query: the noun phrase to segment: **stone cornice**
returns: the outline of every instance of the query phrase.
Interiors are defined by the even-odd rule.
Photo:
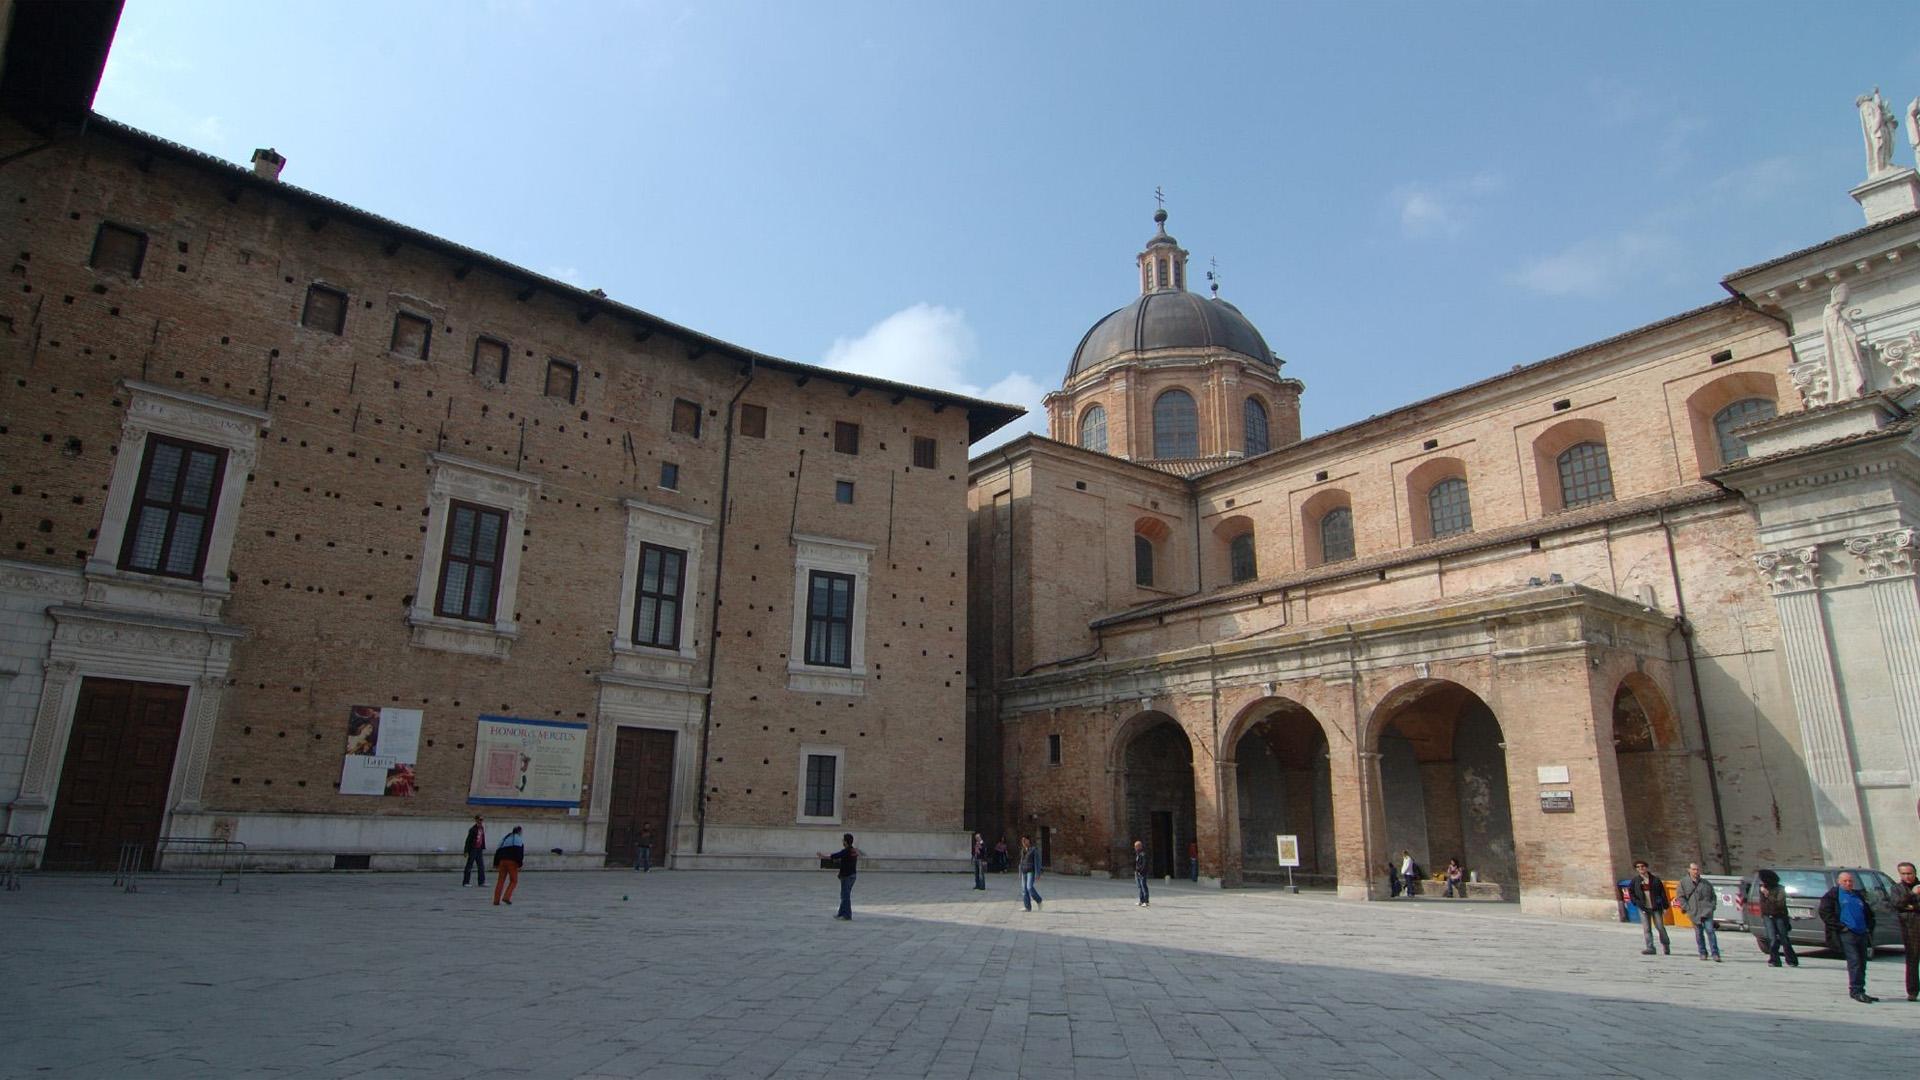
[[[1882,267],[1890,268],[1920,257],[1920,215],[1907,215],[1835,238],[1769,262],[1734,272],[1721,282],[1728,291],[1765,306],[1786,308],[1802,296],[1811,304],[1825,304],[1827,287],[1843,278],[1856,279]]]

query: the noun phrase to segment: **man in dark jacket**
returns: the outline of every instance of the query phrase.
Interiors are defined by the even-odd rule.
[[[1873,1003],[1879,999],[1866,994],[1864,987],[1866,961],[1871,952],[1874,915],[1871,904],[1857,885],[1855,874],[1843,870],[1837,877],[1837,884],[1822,897],[1817,910],[1824,925],[1828,948],[1843,952],[1847,963],[1849,996],[1860,1003]]]
[[[1654,939],[1657,932],[1662,953],[1670,954],[1670,943],[1665,924],[1666,913],[1670,907],[1670,900],[1663,881],[1651,873],[1648,863],[1637,860],[1634,865],[1635,875],[1629,886],[1630,899],[1641,914],[1643,934],[1643,955],[1655,955]]]
[[[483,817],[476,814],[472,825],[466,835],[463,850],[465,857],[465,865],[463,869],[463,887],[469,886],[472,875],[477,871],[479,887],[486,888],[485,858],[487,853],[487,845]]]
[[[831,855],[819,852],[818,857],[824,860],[830,860],[838,864],[838,876],[840,888],[840,907],[834,918],[851,922],[851,894],[857,875],[858,860],[861,853],[855,848],[853,833],[843,834],[843,849]]]
[[[1136,839],[1133,844],[1133,866],[1138,892],[1138,907],[1149,906],[1148,876],[1149,872],[1149,857],[1144,847],[1143,841]]]
[[[1898,917],[1905,953],[1905,986],[1908,1002],[1920,1001],[1920,880],[1913,862],[1902,862],[1897,865],[1898,877],[1892,906]]]
[[[1687,877],[1681,880],[1678,895],[1682,909],[1694,925],[1696,946],[1700,960],[1722,961],[1713,917],[1717,911],[1718,895],[1714,885],[1703,877],[1700,865],[1696,862],[1689,864]]]

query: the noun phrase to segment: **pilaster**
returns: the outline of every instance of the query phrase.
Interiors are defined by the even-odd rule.
[[[1872,595],[1896,706],[1896,721],[1905,751],[1907,785],[1920,784],[1920,581],[1916,580],[1914,562],[1915,528],[1904,528],[1847,539],[1844,549],[1854,557]]]

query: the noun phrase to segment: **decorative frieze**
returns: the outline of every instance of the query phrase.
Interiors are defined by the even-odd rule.
[[[1845,542],[1845,550],[1857,559],[1861,574],[1868,579],[1879,579],[1910,576],[1914,573],[1913,556],[1916,529],[1904,528],[1870,535],[1848,538]]]
[[[1819,587],[1819,549],[1817,545],[1756,553],[1752,558],[1761,575],[1768,580],[1775,595],[1814,590]]]

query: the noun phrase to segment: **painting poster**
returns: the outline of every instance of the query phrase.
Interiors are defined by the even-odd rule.
[[[588,726],[585,722],[538,720],[489,715],[479,716],[469,804],[578,808],[580,802]]]
[[[349,711],[345,753],[339,791],[342,795],[412,797],[417,787],[415,772],[423,714],[421,710],[352,705]]]
[[[1298,841],[1297,835],[1276,835],[1277,857],[1278,865],[1282,867],[1298,867],[1300,863]]]

